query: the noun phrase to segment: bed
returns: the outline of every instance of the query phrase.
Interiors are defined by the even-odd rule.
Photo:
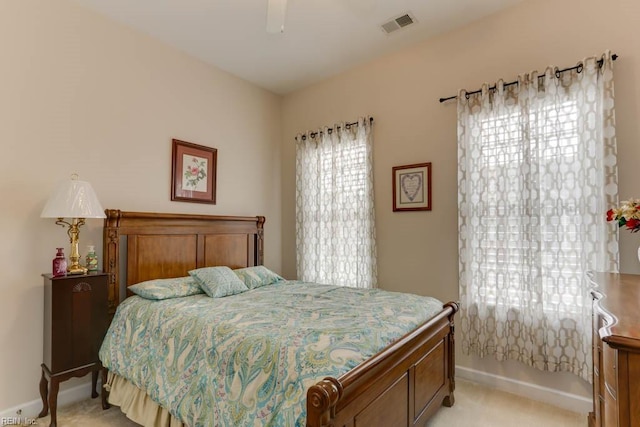
[[[365,427],[422,426],[442,405],[451,406],[454,402],[454,316],[458,309],[457,303],[449,302],[440,307],[425,320],[382,349],[346,372],[336,376],[318,377],[299,398],[306,412],[304,419],[307,426]],[[118,210],[107,210],[104,231],[104,269],[108,274],[109,314],[113,316],[121,302],[130,294],[128,287],[137,283],[153,279],[186,276],[188,271],[198,268],[212,266],[227,266],[234,269],[262,265],[264,253],[264,217],[243,217],[125,212]],[[103,371],[103,408],[108,409],[109,388],[119,384],[144,394],[132,381],[105,369]],[[278,292],[298,292],[299,282],[278,283]],[[341,290],[328,286],[317,291],[340,295]],[[158,413],[163,412],[165,418],[169,410],[156,403]],[[206,297],[193,296],[197,304],[203,304]],[[181,425],[176,418],[171,418],[166,424]],[[121,308],[130,305],[138,300],[130,299]],[[109,361],[103,361],[104,366],[109,366]],[[379,295],[374,289],[370,295]],[[318,305],[317,311],[325,310]]]

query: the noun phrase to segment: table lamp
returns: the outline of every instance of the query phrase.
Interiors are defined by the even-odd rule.
[[[41,214],[41,218],[57,218],[56,224],[68,227],[67,233],[70,239],[71,252],[69,258],[70,262],[67,268],[68,274],[87,274],[87,269],[79,264],[80,256],[78,248],[79,232],[79,228],[84,225],[86,218],[105,218],[106,216],[102,207],[92,187],[89,182],[78,180],[78,174],[73,174],[70,180],[63,182],[57,186],[54,192],[48,200]],[[71,221],[65,221],[65,217]]]

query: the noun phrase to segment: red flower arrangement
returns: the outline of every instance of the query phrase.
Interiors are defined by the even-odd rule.
[[[636,199],[632,199],[622,202],[622,205],[618,208],[611,209],[607,211],[607,222],[616,221],[619,227],[625,227],[632,232],[638,232],[640,229],[640,200]]]

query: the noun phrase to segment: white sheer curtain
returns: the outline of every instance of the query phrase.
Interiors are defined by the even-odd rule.
[[[372,131],[370,118],[360,118],[357,125],[340,123],[333,126],[333,132],[327,128],[297,136],[296,157],[296,225],[297,271],[298,279],[306,281],[364,288],[376,287],[377,280],[372,158]]]
[[[608,52],[601,58],[586,58],[578,70],[560,73],[549,67],[541,79],[536,72],[520,76],[518,83],[507,87],[499,80],[495,93],[484,86],[481,94],[468,96],[463,90],[458,96],[459,266],[462,342],[463,352],[483,357],[490,354],[498,360],[513,359],[543,370],[571,372],[591,381],[591,303],[587,270],[618,271],[617,227],[607,225],[605,211],[617,203],[617,178],[612,60]]]

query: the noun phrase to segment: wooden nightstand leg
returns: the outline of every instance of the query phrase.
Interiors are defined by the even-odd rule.
[[[51,387],[49,393],[49,405],[50,409],[51,417],[50,427],[57,427],[57,400],[59,388],[59,379],[52,375],[51,382]]]
[[[96,368],[96,369],[92,371],[92,390],[91,397],[94,398],[98,397],[99,395],[97,391],[97,382],[98,378],[99,368]]]
[[[108,392],[106,386],[107,384],[108,372],[107,368],[103,367],[102,370],[102,388],[101,392],[102,404],[103,411],[110,408],[110,404],[108,402],[109,390]]]
[[[48,399],[48,382],[46,378],[44,368],[42,368],[42,374],[41,379],[39,385],[40,393],[43,404],[43,408],[39,414],[38,418],[44,417],[48,414],[49,410]]]

